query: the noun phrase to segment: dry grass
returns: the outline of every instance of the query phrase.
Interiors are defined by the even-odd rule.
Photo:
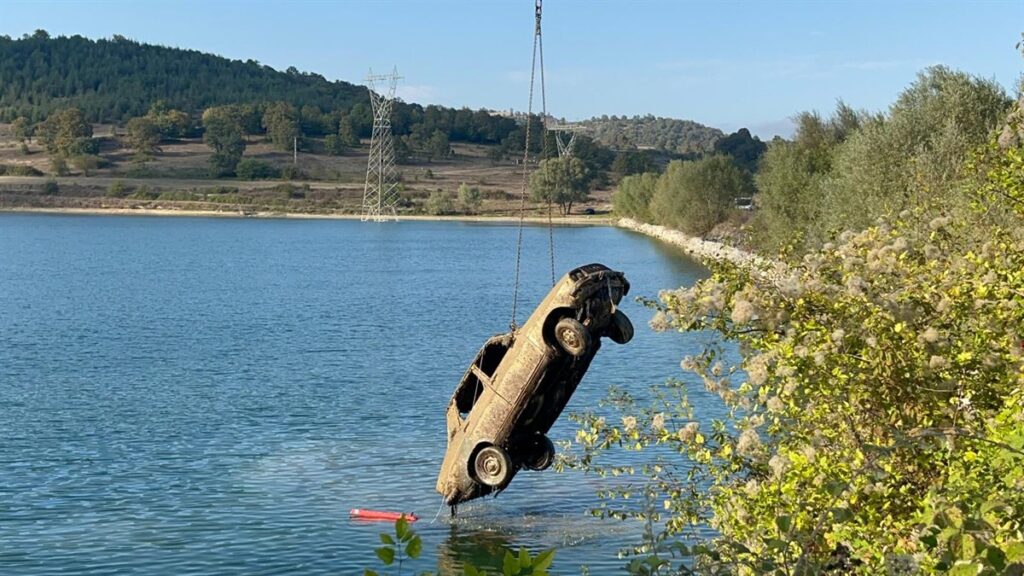
[[[166,192],[189,192],[202,195],[219,187],[234,188],[242,195],[251,195],[258,201],[282,181],[248,181],[209,178],[208,173],[210,149],[198,138],[163,143],[156,157],[142,165],[136,161],[134,151],[122,147],[114,128],[110,126],[94,127],[94,137],[98,139],[103,166],[86,176],[74,170],[66,177],[55,177],[49,156],[36,140],[29,145],[29,154],[25,155],[12,137],[9,126],[0,124],[0,165],[31,165],[59,183],[60,195],[41,200],[34,192],[46,180],[38,178],[0,177],[0,189],[5,190],[8,206],[15,198],[34,206],[100,207],[109,204],[125,207],[123,202],[107,199],[97,202],[116,181],[132,189],[143,186],[155,194]],[[481,214],[510,216],[518,213],[523,182],[522,166],[511,160],[495,162],[487,158],[489,147],[455,143],[453,158],[397,166],[403,195],[414,203],[409,213],[417,212],[432,192],[439,190],[455,194],[462,183],[481,189],[484,200]],[[307,178],[291,184],[307,188],[306,196],[317,200],[285,202],[289,211],[310,212],[358,212],[364,185],[368,148],[365,144],[343,156],[332,156],[299,151],[297,166]],[[282,167],[292,164],[292,153],[274,149],[264,138],[250,138],[244,155]],[[600,213],[610,211],[610,190],[594,192],[592,202],[579,205],[578,213],[590,206]],[[528,211],[535,215],[545,215],[547,207],[528,203]],[[321,142],[312,142],[312,149],[322,149]]]

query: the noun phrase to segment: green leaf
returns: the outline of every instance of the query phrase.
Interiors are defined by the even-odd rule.
[[[772,538],[766,540],[765,543],[769,549],[779,551],[784,551],[788,547],[788,543],[786,541],[779,539]]]
[[[414,559],[419,557],[422,550],[422,539],[417,535],[411,538],[405,549],[407,556]]]
[[[503,562],[503,576],[517,576],[520,568],[518,560],[510,551],[506,551]]]
[[[1024,562],[1024,542],[1014,542],[1006,544],[1004,548],[1007,562],[1011,563]]]
[[[828,480],[824,485],[825,489],[830,496],[837,497],[846,489],[847,484],[845,482],[834,480]]]
[[[981,566],[972,562],[970,563],[957,563],[949,572],[949,576],[976,576],[981,571]]]
[[[376,548],[376,554],[385,565],[390,566],[394,562],[395,552],[394,548],[386,547]]]
[[[380,533],[380,539],[383,544],[394,545],[395,543],[394,539],[390,535],[386,533]]]
[[[519,556],[518,560],[519,562],[520,570],[531,567],[531,558],[529,553],[525,547],[521,547],[519,550]]]
[[[395,528],[396,535],[400,541],[405,542],[409,537],[409,533],[410,531],[408,521],[406,520],[404,514],[396,521]]]
[[[535,557],[533,563],[535,573],[538,568],[545,571],[549,568],[553,561],[555,556],[555,549],[550,549],[540,553]]]
[[[379,576],[377,572],[369,569],[365,569],[363,575],[364,576]]]
[[[835,522],[840,523],[846,522],[853,518],[853,514],[851,512],[848,508],[837,507],[832,509],[832,515]]]
[[[984,550],[984,555],[989,565],[994,568],[998,572],[1002,572],[1006,566],[1006,556],[1004,552],[996,546],[989,546]]]
[[[463,566],[463,576],[483,576],[481,572],[472,564],[465,563]]]
[[[969,534],[963,534],[961,537],[961,544],[962,556],[969,559],[975,557],[976,551],[975,539]]]
[[[776,526],[780,532],[780,533],[785,534],[789,533],[791,526],[791,517],[784,515],[776,517],[775,522]]]

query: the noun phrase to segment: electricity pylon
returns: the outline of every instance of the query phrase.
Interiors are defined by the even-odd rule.
[[[369,90],[374,119],[364,192],[362,212],[362,221],[372,220],[378,222],[397,220],[396,209],[398,198],[394,151],[391,130],[391,115],[397,84],[399,78],[396,67],[389,75],[373,75],[372,68],[366,79]]]
[[[576,141],[577,133],[584,130],[584,127],[579,125],[564,124],[564,125],[555,126],[550,128],[555,134],[556,143],[558,148],[558,154],[559,158],[566,157],[571,157],[573,153],[573,149]],[[568,133],[568,141],[563,141],[563,134]]]

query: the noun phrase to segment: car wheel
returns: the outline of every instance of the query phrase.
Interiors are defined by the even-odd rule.
[[[555,337],[560,346],[569,354],[576,357],[581,356],[590,348],[591,342],[591,337],[589,331],[580,322],[570,316],[559,320],[555,327]]]
[[[505,485],[510,480],[512,471],[512,463],[507,453],[498,446],[485,446],[478,451],[474,459],[474,470],[476,478],[482,484],[495,488],[499,488]]]
[[[620,310],[615,310],[611,320],[611,325],[609,329],[608,335],[611,340],[619,344],[627,344],[633,337],[634,333],[634,329],[632,324],[628,317]]]
[[[550,439],[545,435],[537,432],[531,440],[531,444],[524,463],[525,467],[531,470],[538,471],[545,470],[550,467],[554,460],[555,454],[554,446]]]

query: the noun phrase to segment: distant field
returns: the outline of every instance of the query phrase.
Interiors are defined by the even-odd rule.
[[[299,151],[297,165],[306,178],[292,181],[278,180],[247,181],[230,178],[213,179],[208,176],[210,149],[198,138],[161,143],[161,152],[144,164],[135,161],[133,150],[122,148],[111,126],[94,126],[94,137],[99,140],[102,165],[87,176],[69,165],[70,175],[56,178],[47,152],[34,139],[26,156],[11,136],[9,126],[0,124],[0,166],[31,166],[45,176],[0,176],[0,207],[149,208],[169,208],[234,211],[251,210],[309,213],[354,213],[360,210],[368,152],[368,142],[340,157]],[[483,199],[481,215],[511,215],[519,211],[523,175],[521,166],[511,160],[495,162],[487,158],[488,146],[453,144],[454,158],[396,166],[401,179],[403,202],[400,213],[423,214],[426,200],[437,189],[455,194],[462,183],[480,189]],[[262,138],[250,138],[244,155],[283,167],[292,164],[292,154],[274,149]],[[610,190],[594,191],[591,202],[578,206],[576,213],[592,207],[598,213],[610,211]],[[528,203],[529,212],[546,213],[546,207]],[[322,149],[321,142],[311,141],[309,149]],[[46,182],[57,182],[56,190]]]

